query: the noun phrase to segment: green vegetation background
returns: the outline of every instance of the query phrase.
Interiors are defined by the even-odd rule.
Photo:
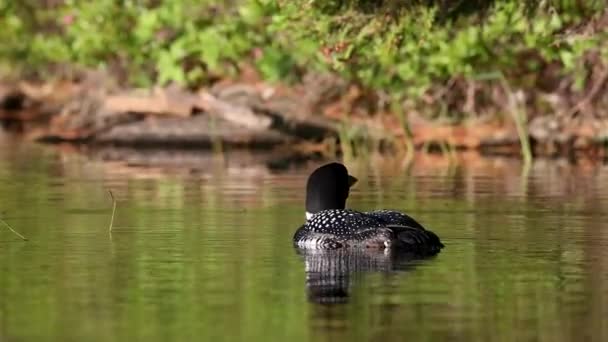
[[[47,75],[56,72],[58,66],[101,68],[108,70],[126,83],[141,86],[174,82],[195,88],[228,77],[235,77],[244,66],[252,66],[268,81],[298,82],[308,71],[331,71],[352,82],[392,98],[419,98],[432,87],[456,80],[486,80],[505,79],[519,87],[538,87],[541,70],[552,64],[559,77],[571,77],[574,89],[584,89],[590,72],[584,60],[585,55],[595,51],[603,61],[608,60],[607,30],[586,34],[585,25],[605,14],[606,2],[601,0],[490,1],[486,0],[466,1],[278,0],[236,0],[219,2],[208,0],[77,1],[73,0],[35,1],[0,0],[0,72],[5,75]]]

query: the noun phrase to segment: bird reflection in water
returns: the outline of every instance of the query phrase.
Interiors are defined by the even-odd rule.
[[[398,271],[405,271],[414,267],[414,260],[419,259],[415,255],[388,249],[351,249],[343,248],[330,250],[308,249],[302,249],[296,248],[297,253],[304,259],[306,278],[306,287],[309,301],[316,303],[344,303],[348,301],[351,283],[361,274],[377,272],[384,273],[392,273]]]

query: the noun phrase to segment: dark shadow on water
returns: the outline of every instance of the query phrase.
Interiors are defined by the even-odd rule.
[[[306,275],[306,288],[309,302],[323,304],[344,303],[349,301],[351,286],[362,274],[379,272],[387,274],[412,270],[421,258],[412,254],[388,250],[362,249],[348,250],[344,249],[330,250],[311,250],[295,248],[297,253],[303,258]]]

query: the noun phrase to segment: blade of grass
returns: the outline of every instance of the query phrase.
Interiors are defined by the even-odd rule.
[[[504,76],[500,80],[507,97],[508,108],[514,119],[520,143],[524,164],[530,164],[533,159],[532,149],[530,143],[527,124],[527,116],[525,107],[517,97]]]
[[[24,241],[28,241],[28,239],[26,238],[11,227],[6,221],[1,218],[0,217],[0,222],[4,224],[9,230],[20,238]]]
[[[109,228],[109,232],[111,233],[113,229],[113,225],[117,202],[111,190],[108,190],[109,193],[112,199],[113,205],[112,213]]]

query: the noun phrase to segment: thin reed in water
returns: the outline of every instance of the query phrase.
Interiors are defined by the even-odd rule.
[[[24,241],[28,241],[28,239],[26,238],[11,227],[6,221],[1,218],[0,217],[0,222],[4,224],[10,231],[19,237]]]
[[[113,224],[116,208],[117,204],[116,199],[115,199],[111,190],[108,190],[109,193],[112,199],[113,205],[112,213],[109,228],[109,232],[111,233],[113,229]]]

